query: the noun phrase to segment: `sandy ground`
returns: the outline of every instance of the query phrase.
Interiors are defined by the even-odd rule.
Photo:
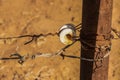
[[[120,57],[119,59],[120,55],[120,40],[112,40],[112,49],[110,57],[110,59],[109,64],[110,62],[109,69],[109,80],[120,80]],[[120,10],[119,12],[120,6],[120,1],[118,0],[114,0],[113,7],[113,12],[112,23],[112,27],[119,31],[120,31]]]
[[[29,34],[38,34],[42,33],[45,34],[50,32],[54,33],[55,32],[64,24],[68,23],[72,23],[76,25],[80,23],[81,21],[82,4],[81,0],[0,0],[0,37],[16,36],[20,35]],[[43,57],[34,59],[34,60],[29,59],[22,64],[22,65],[17,62],[17,60],[9,61],[0,61],[0,80],[80,80],[80,60],[78,59],[66,58],[64,60],[59,56],[56,57],[46,58]],[[4,40],[0,40],[0,57],[7,57],[16,52],[22,54],[20,55],[33,54],[40,52],[45,53],[53,53],[65,46],[59,40],[59,36],[50,36],[48,37],[44,37],[38,38],[38,40],[26,45],[23,44],[27,41],[31,39],[29,38],[13,39]],[[120,80],[120,63],[119,65],[120,57],[120,45],[119,47],[120,41],[118,40],[112,40],[113,45],[112,48],[112,53],[110,57],[109,80]],[[113,24],[114,28],[120,31],[120,16],[119,11],[120,5],[119,0],[114,0],[113,19]],[[80,44],[78,41],[76,44],[72,46],[68,49],[67,50],[65,54],[80,56]]]
[[[0,0],[0,37],[16,36],[20,35],[29,34],[38,34],[42,33],[45,34],[50,32],[54,33],[55,32],[63,25],[67,23],[72,23],[76,25],[80,23],[81,21],[81,0],[41,0]],[[25,61],[23,65],[18,64],[17,60],[11,61],[0,61],[0,80],[79,80],[79,76],[80,72],[79,73],[80,67],[80,63],[79,59],[77,59],[65,58],[64,61],[61,57],[57,56],[59,57],[47,58],[42,58],[44,57],[34,59],[34,60],[29,59]],[[23,44],[27,41],[31,39],[29,38],[16,39],[8,40],[0,40],[0,56],[3,57],[11,56],[9,55],[17,52],[21,54],[22,55],[26,55],[27,53],[32,54],[34,54],[38,52],[47,53],[53,53],[60,49],[64,46],[59,40],[59,36],[48,36],[50,37],[42,38],[44,37],[40,38],[35,42],[35,41],[27,45]],[[78,56],[80,55],[79,51],[80,47],[78,42],[73,46],[66,51],[66,54],[69,54]]]

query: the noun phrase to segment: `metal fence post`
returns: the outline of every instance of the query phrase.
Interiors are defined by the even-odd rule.
[[[82,28],[80,36],[81,40],[81,43],[83,47],[81,47],[81,57],[83,57],[89,59],[96,59],[98,55],[102,57],[98,57],[101,58],[107,53],[105,52],[100,53],[99,51],[100,51],[101,48],[96,48],[96,46],[105,47],[107,45],[111,45],[111,39],[110,41],[111,35],[110,36],[111,31],[111,27],[112,11],[112,6],[113,0],[83,0],[82,23]],[[108,57],[103,60],[94,62],[94,61],[81,60],[80,79],[81,80],[108,80],[108,71],[109,57]],[[93,46],[90,46],[91,44]],[[90,45],[88,45],[89,43]],[[84,43],[85,42],[87,43]],[[99,55],[98,53],[99,52]]]

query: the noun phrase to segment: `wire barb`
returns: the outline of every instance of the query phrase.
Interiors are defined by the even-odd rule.
[[[38,38],[41,37],[45,37],[58,35],[58,33],[56,31],[55,33],[51,33],[43,34],[42,33],[40,34],[28,35],[22,35],[14,37],[12,37],[0,38],[2,40],[12,39],[23,38],[30,38],[32,39],[28,41],[23,44],[26,45],[32,42]]]
[[[20,64],[23,64],[26,60],[30,58],[31,59],[33,59],[41,57],[50,57],[61,56],[64,60],[64,57],[74,58],[78,58],[80,57],[69,55],[65,55],[63,54],[67,48],[68,48],[73,45],[76,41],[75,42],[69,45],[67,45],[62,48],[56,52],[54,53],[37,53],[32,55],[28,54],[23,56],[18,53],[12,54],[11,53],[10,57],[6,58],[0,58],[0,60],[14,60],[12,59],[16,60],[14,59],[18,60],[19,65]]]

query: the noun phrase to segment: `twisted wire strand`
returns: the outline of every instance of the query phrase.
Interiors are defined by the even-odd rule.
[[[80,41],[81,43],[81,45],[84,49],[84,45],[82,43],[86,44],[91,47],[96,48],[101,48],[99,46],[95,46],[91,44],[90,44],[85,41],[81,39],[80,40],[80,36],[77,36],[76,39],[76,41],[69,45],[67,45],[62,48],[54,53],[37,53],[30,56],[29,54],[23,56],[18,53],[12,54],[11,53],[10,57],[0,57],[0,60],[18,60],[18,61],[21,65],[25,60],[29,58],[34,59],[38,57],[50,57],[61,56],[64,60],[64,57],[75,58],[80,59],[86,61],[94,62],[99,61],[101,61],[108,57],[110,54],[110,47],[107,49],[105,49],[106,53],[104,56],[99,58],[93,59],[86,58],[72,55],[68,55],[64,54],[66,49],[73,45],[75,42]],[[37,38],[41,37],[54,36],[58,35],[58,32],[54,32],[56,33],[50,33],[44,34],[40,33],[42,34],[27,35],[22,35],[14,37],[12,37],[0,38],[2,40],[8,39],[19,38],[25,38],[29,37],[32,39],[28,41],[25,43],[25,45],[30,43]],[[78,31],[83,28],[81,26],[82,24],[81,23],[77,25],[76,24],[75,29]],[[120,33],[116,30],[112,28],[112,30],[120,39]]]
[[[56,52],[54,53],[38,53],[31,55],[28,54],[24,55],[23,56],[18,53],[12,54],[11,53],[10,57],[0,58],[0,60],[18,60],[18,63],[23,64],[23,62],[29,58],[34,59],[40,57],[50,57],[61,56],[64,60],[64,57],[75,58],[79,58],[76,56],[68,55],[70,56],[62,54],[64,53],[66,49],[73,45],[76,41],[75,42],[69,45],[67,45],[62,48]]]

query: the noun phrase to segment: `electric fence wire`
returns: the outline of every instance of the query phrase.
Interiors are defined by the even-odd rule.
[[[65,57],[74,58],[80,59],[83,60],[92,62],[101,61],[103,60],[110,55],[111,46],[106,46],[108,47],[104,46],[100,47],[97,46],[97,47],[93,45],[88,43],[83,40],[80,39],[80,36],[77,36],[76,39],[72,44],[68,45],[65,46],[56,52],[54,53],[39,53],[41,52],[32,55],[28,54],[22,56],[21,54],[17,53],[11,54],[10,57],[0,57],[0,60],[18,60],[18,63],[23,64],[23,62],[24,62],[29,58],[34,59],[40,57],[51,57],[60,56],[64,59]],[[81,46],[84,50],[84,45],[82,43],[89,45],[90,47],[94,47],[99,48],[107,52],[106,53],[103,57],[102,57],[95,59],[90,59],[82,57],[71,55],[66,55],[64,54],[67,48],[68,48],[73,45],[73,44],[77,42],[78,41],[82,42],[81,43]],[[14,39],[15,37],[15,39],[20,38],[24,38],[29,37],[32,39],[28,41],[23,44],[26,45],[30,43],[36,39],[40,37],[55,36],[57,35],[58,37],[59,33],[60,32],[56,32],[54,33],[49,33],[45,34],[39,33],[41,34],[26,35],[22,35],[14,37],[12,37],[0,38],[0,40]],[[120,32],[112,28],[110,29],[116,34],[118,38],[114,38],[114,37],[111,39],[120,39]],[[79,31],[79,33],[82,28],[81,26],[83,25],[81,23],[75,26],[76,31]],[[101,52],[100,50],[99,52]]]

